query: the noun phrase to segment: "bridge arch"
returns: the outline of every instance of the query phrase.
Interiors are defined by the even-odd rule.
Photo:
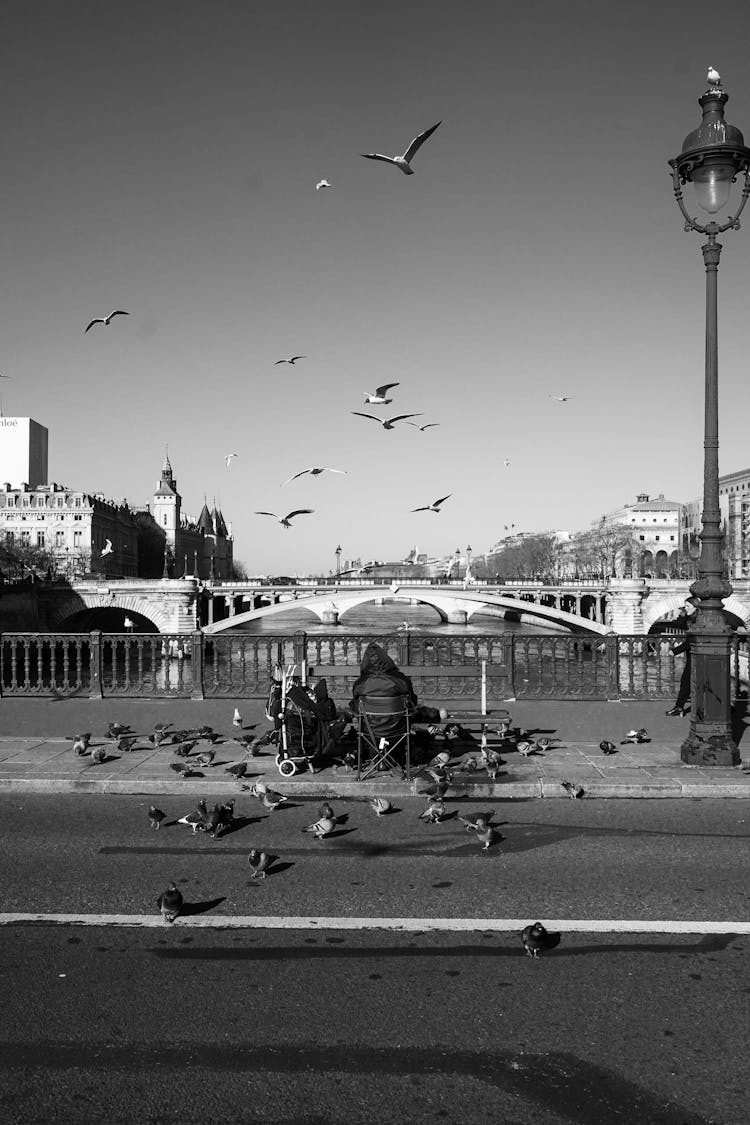
[[[426,605],[433,608],[443,621],[467,621],[487,608],[505,610],[566,626],[576,632],[608,633],[610,627],[562,610],[557,606],[543,605],[531,600],[474,589],[442,591],[420,586],[401,586],[389,591],[381,586],[346,590],[339,588],[332,592],[313,593],[263,608],[249,610],[203,627],[205,633],[214,634],[235,628],[253,620],[264,619],[284,613],[291,609],[310,609],[323,623],[336,621],[342,613],[359,605],[379,601],[390,604]]]
[[[689,594],[687,589],[684,593],[680,591],[655,595],[651,594],[644,602],[643,617],[644,632],[649,633],[654,626],[660,622],[668,622],[680,616],[681,611]],[[733,593],[724,602],[724,608],[733,624],[750,628],[750,605],[747,600]]]
[[[122,631],[124,631],[124,616],[130,616],[135,619],[136,626],[147,624],[153,627],[152,632],[169,632],[169,622],[165,613],[152,601],[133,595],[95,594],[83,591],[75,593],[55,605],[48,617],[48,623],[52,631],[78,631],[85,632],[102,626],[96,623],[97,619],[101,621],[110,613],[117,613],[122,619]],[[76,618],[85,620],[84,615],[90,615],[92,624],[79,630],[71,630],[69,622]]]

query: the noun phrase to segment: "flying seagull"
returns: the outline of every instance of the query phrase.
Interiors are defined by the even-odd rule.
[[[101,556],[103,557],[113,552],[113,546],[111,540],[107,538],[105,542],[105,546],[101,552]]]
[[[423,432],[428,428],[429,428],[441,425],[438,423],[429,423],[422,425],[412,422],[407,422],[407,424],[413,426]]]
[[[408,414],[396,416],[388,419],[381,419],[376,416],[371,415],[360,412],[351,412],[352,414],[374,420],[383,426],[384,429],[389,430],[394,429],[396,421],[409,419],[415,417],[421,416],[421,414]]]
[[[511,461],[509,458],[505,458],[504,461],[504,467],[507,468],[511,466]]]
[[[306,474],[317,476],[327,471],[329,471],[341,474],[346,475],[346,471],[327,467],[312,467],[301,471],[286,480],[281,487]]]
[[[100,323],[104,325],[109,325],[112,318],[117,315],[130,315],[126,310],[113,310],[111,313],[104,317],[93,318],[87,326],[85,330],[86,334],[94,324]]]
[[[322,188],[329,188],[332,186],[327,179],[321,179],[316,185],[316,190],[320,190]]]
[[[377,387],[375,393],[365,392],[365,404],[377,404],[384,405],[394,401],[390,398],[386,397],[388,390],[399,385],[400,383],[396,382]]]
[[[291,529],[291,520],[296,516],[303,514],[313,514],[314,510],[308,509],[298,509],[300,510],[295,510],[282,517],[275,513],[264,511],[256,511],[255,514],[260,514],[270,516],[276,519],[287,529]]]
[[[435,131],[442,122],[439,122],[413,139],[402,156],[388,156],[377,153],[359,154],[366,158],[382,161],[393,164],[407,175],[415,174],[409,164],[421,146]]]
[[[274,365],[285,364],[294,365],[297,360],[307,357],[302,355],[295,355],[288,358],[283,358],[279,360],[275,361]]]
[[[453,494],[449,494],[435,501],[431,505],[419,507],[419,508],[411,510],[412,512],[425,511],[431,511],[439,514],[440,510],[440,506]]]
[[[233,452],[226,455],[225,459],[227,468],[230,467],[231,461],[239,456],[239,453]]]
[[[560,396],[554,395],[549,395],[549,397],[555,401],[563,403],[571,400],[574,397],[570,395],[564,395]]]

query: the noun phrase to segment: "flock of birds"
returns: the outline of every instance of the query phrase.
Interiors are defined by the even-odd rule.
[[[409,176],[414,174],[412,163],[420,148],[436,131],[443,122],[439,121],[416,136],[401,155],[388,155],[377,152],[360,153],[363,158],[390,164]],[[386,431],[392,431],[400,422],[424,432],[441,424],[435,421],[423,423],[414,420],[422,417],[422,413],[407,413],[386,417],[360,411],[350,411],[353,415],[374,421]],[[267,510],[257,510],[253,514],[273,518],[286,530],[291,529],[293,520],[301,516],[314,514],[316,509],[298,508],[283,515]],[[400,384],[394,381],[377,387],[375,392],[365,392],[365,405],[382,406],[390,404],[393,400],[387,393]],[[115,309],[104,316],[93,317],[84,330],[86,334],[96,325],[109,326],[115,317],[131,315],[127,310]],[[346,474],[346,470],[323,467],[311,467],[296,473],[283,482],[283,486],[306,475],[315,477],[325,472]],[[273,364],[293,366],[308,357],[304,354],[294,354],[277,360]],[[439,501],[412,509],[412,513],[423,511],[441,512],[440,505],[450,497],[446,496]],[[333,188],[328,178],[321,178],[315,185],[316,191]],[[241,455],[237,452],[230,452],[224,455],[227,469]],[[560,403],[570,402],[572,396],[568,394],[547,396]],[[511,464],[510,459],[505,458],[504,467],[509,468]]]
[[[450,790],[460,797],[461,783],[456,781],[456,772],[471,775],[482,768],[493,782],[505,763],[500,751],[512,747],[524,758],[554,750],[553,739],[545,737],[534,738],[529,731],[511,727],[510,714],[504,714],[494,729],[501,749],[489,744],[490,726],[483,722],[478,739],[458,722],[447,722],[444,727],[430,725],[426,730],[433,739],[442,740],[443,748],[412,777],[412,794],[426,801],[417,818],[430,826],[458,819],[485,852],[505,838],[493,821],[493,811],[462,815],[457,808],[450,810],[445,805]],[[208,725],[190,729],[172,729],[172,723],[157,724],[145,740],[150,748],[166,746],[176,757],[168,766],[183,778],[206,776],[205,772],[218,766],[216,744],[233,740],[243,748],[245,759],[225,765],[225,769],[270,816],[289,801],[286,795],[273,789],[260,777],[245,785],[249,762],[267,746],[275,747],[279,734],[273,727],[256,735],[252,726],[246,734],[239,708],[233,710],[232,725],[241,731],[224,739]],[[170,823],[190,827],[193,834],[204,833],[213,840],[232,829],[235,819],[235,799],[216,803],[210,809],[202,798],[193,810],[175,817]],[[90,731],[71,737],[73,751],[77,756],[89,755],[94,766],[104,763],[112,746],[120,753],[131,753],[142,739],[126,725],[110,721],[105,732],[106,743],[92,744]],[[320,842],[331,837],[348,816],[338,817],[331,804],[326,800],[319,806],[317,818],[300,829]],[[527,955],[535,958],[560,943],[560,934],[548,933],[540,922],[526,926],[521,935]],[[173,923],[182,911],[184,897],[173,882],[156,899],[165,923]],[[251,881],[264,881],[276,858],[263,849],[252,848],[248,855]],[[377,818],[399,811],[383,796],[362,798]],[[148,807],[149,826],[158,831],[167,818],[165,811],[153,804]],[[646,728],[628,730],[620,744],[639,744],[650,740]],[[560,784],[573,800],[586,796],[582,786],[565,779]],[[342,751],[340,765],[352,769],[358,757],[353,749]],[[598,746],[605,756],[617,753],[617,745],[610,740],[602,740]]]

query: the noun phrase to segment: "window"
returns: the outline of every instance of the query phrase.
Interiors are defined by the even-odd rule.
[[[75,497],[74,505],[77,509],[81,507],[81,497],[76,496],[78,497]]]
[[[30,538],[31,534],[29,530],[21,530],[21,546],[30,546]]]
[[[24,495],[22,499],[22,506],[25,507],[29,507],[30,505],[30,497],[26,495]]]
[[[645,540],[645,536],[643,535],[639,535],[639,539],[640,541],[644,541]]]
[[[669,541],[674,541],[674,535],[670,535],[669,539],[671,540]]]
[[[64,531],[59,530],[55,532],[55,547],[60,548],[64,547],[65,541],[65,535]]]
[[[75,530],[73,534],[73,544],[75,548],[80,548],[82,543],[82,532],[79,530]]]
[[[45,534],[44,530],[37,530],[36,537],[36,543],[37,547],[43,548],[45,544]]]
[[[657,534],[655,537],[655,541],[657,541],[658,542],[660,538],[661,537]]]

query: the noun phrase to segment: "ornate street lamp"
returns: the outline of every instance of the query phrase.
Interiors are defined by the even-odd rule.
[[[704,426],[704,483],[701,540],[698,577],[690,588],[696,611],[694,623],[688,631],[691,665],[691,706],[690,731],[681,749],[682,761],[698,765],[738,765],[740,758],[731,730],[730,657],[732,630],[727,622],[722,603],[733,589],[724,576],[719,490],[718,440],[717,272],[722,247],[716,238],[720,233],[740,227],[739,218],[750,194],[750,148],[745,146],[742,133],[724,120],[724,107],[729,96],[723,91],[719,75],[711,68],[708,75],[709,88],[698,100],[703,113],[702,123],[685,138],[680,155],[670,160],[676,201],[685,219],[685,230],[707,235],[707,242],[701,247],[706,271],[705,421]],[[696,203],[711,219],[703,225],[690,216],[683,201],[682,186],[693,183]],[[737,209],[722,223],[712,218],[729,204],[732,184],[744,173],[744,185]]]
[[[342,548],[339,544],[335,550],[336,560],[336,571],[337,577],[341,574],[341,558]]]

